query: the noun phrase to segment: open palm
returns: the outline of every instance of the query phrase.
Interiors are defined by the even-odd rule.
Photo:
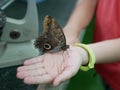
[[[81,59],[81,55],[77,52],[78,48],[71,46],[69,47],[71,48],[66,51],[63,51],[55,53],[48,53],[37,57],[29,60],[27,60],[24,62],[24,66],[19,67],[17,70],[18,71],[17,73],[17,77],[21,79],[24,79],[24,82],[28,84],[42,84],[53,83],[54,85],[58,85],[59,83],[64,81],[70,78],[76,74],[79,69],[80,66],[82,61]]]

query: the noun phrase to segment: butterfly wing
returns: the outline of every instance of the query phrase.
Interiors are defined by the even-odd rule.
[[[35,47],[39,48],[40,51],[44,53],[49,52],[57,52],[63,50],[65,50],[69,47],[65,47],[67,46],[66,43],[65,36],[62,29],[55,20],[56,19],[54,19],[50,16],[46,16],[44,20],[44,29],[41,35],[36,39],[35,43]]]

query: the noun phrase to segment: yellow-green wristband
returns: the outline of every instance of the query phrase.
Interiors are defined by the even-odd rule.
[[[95,56],[91,48],[90,49],[87,45],[79,43],[75,43],[75,46],[78,46],[86,50],[89,56],[89,60],[88,65],[84,66],[81,66],[80,69],[84,71],[88,71],[90,69],[94,68],[95,61],[95,59],[96,61]]]

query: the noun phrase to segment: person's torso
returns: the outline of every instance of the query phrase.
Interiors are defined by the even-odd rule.
[[[111,39],[120,38],[120,0],[98,0],[98,4],[96,10],[96,18],[95,25],[94,38],[94,42],[98,42],[100,41],[107,40]],[[105,64],[98,64],[95,66],[96,70],[109,85],[110,86],[114,89],[112,90],[120,90],[120,62],[115,62],[117,63]],[[109,47],[108,49],[110,49]]]

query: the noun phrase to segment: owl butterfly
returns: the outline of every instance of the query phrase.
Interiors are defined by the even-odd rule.
[[[68,49],[69,47],[70,46],[66,45],[66,39],[62,29],[58,24],[55,19],[50,16],[46,15],[48,16],[45,16],[44,23],[44,27],[43,31],[37,39],[36,39],[34,44],[36,48],[38,48],[41,52],[43,54],[49,52],[55,52],[64,51]]]

